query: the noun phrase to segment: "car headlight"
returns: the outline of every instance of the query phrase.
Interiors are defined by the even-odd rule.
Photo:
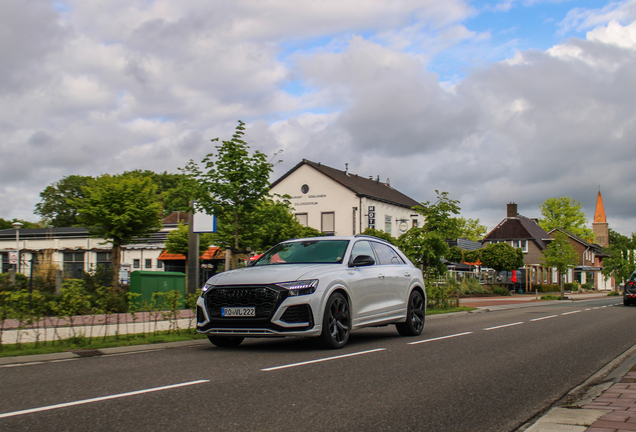
[[[306,295],[311,294],[315,292],[319,281],[315,279],[313,280],[304,280],[291,282],[279,283],[277,285],[288,290],[290,296],[295,296]]]
[[[202,287],[201,292],[202,297],[203,295],[203,294],[214,287],[214,285],[207,283]]]

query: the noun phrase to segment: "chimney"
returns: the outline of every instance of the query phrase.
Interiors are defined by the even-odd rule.
[[[345,175],[348,175],[348,163],[345,163]]]
[[[386,185],[388,187],[390,187],[390,180],[387,176]]]
[[[518,204],[510,202],[512,203],[507,204],[507,217],[510,218],[515,218],[518,216],[517,209],[517,205]]]

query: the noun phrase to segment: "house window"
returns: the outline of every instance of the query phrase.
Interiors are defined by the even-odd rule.
[[[300,213],[295,215],[298,221],[302,226],[307,227],[308,225],[308,214],[306,213]]]
[[[75,278],[82,278],[84,271],[84,252],[74,252],[70,253],[63,253],[63,272],[66,277]]]
[[[108,269],[112,267],[112,253],[110,252],[96,252],[96,265],[98,266],[102,266],[106,269]]]
[[[138,259],[133,259],[133,268],[138,269],[140,268],[140,260]]]
[[[156,265],[157,269],[162,269],[163,267],[163,262],[161,260],[157,259],[157,263]]]
[[[521,248],[523,252],[528,252],[528,249],[527,240],[513,240],[511,243],[512,247],[515,248]]]
[[[145,268],[147,269],[151,269],[152,267],[152,259],[145,259]]]
[[[392,224],[391,225],[392,219],[392,217],[390,216],[385,216],[385,233],[391,234]]]
[[[418,221],[417,219],[413,219],[412,222],[412,227],[417,228],[418,226]]]
[[[328,212],[326,213],[321,213],[321,231],[328,235],[335,235],[335,212]]]

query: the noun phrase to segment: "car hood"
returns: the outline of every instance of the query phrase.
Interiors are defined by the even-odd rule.
[[[223,285],[268,284],[294,281],[302,279],[310,279],[318,277],[321,274],[342,268],[342,264],[280,264],[278,265],[272,265],[244,268],[223,272],[214,276],[208,280],[208,283],[215,285]]]

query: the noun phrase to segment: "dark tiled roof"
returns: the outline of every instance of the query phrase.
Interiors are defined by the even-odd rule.
[[[517,217],[508,217],[501,221],[500,224],[488,233],[483,241],[496,240],[533,240],[539,247],[542,250],[546,249],[547,243],[551,238],[549,234],[534,220],[518,214]]]
[[[610,255],[604,252],[603,247],[597,244],[590,243],[582,239],[569,231],[559,228],[557,228],[550,231],[549,234],[552,235],[555,231],[559,231],[565,234],[569,237],[586,247],[593,249],[596,255],[604,257],[609,257]]]
[[[418,202],[382,182],[353,174],[348,174],[343,171],[339,170],[317,163],[304,159],[301,162],[281,177],[272,183],[271,187],[275,186],[303,165],[308,165],[335,181],[354,192],[358,196],[371,198],[380,201],[385,202],[403,207],[411,208],[422,204]]]

